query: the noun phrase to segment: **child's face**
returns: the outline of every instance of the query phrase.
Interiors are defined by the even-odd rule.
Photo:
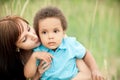
[[[53,17],[51,18],[47,18],[39,21],[39,34],[41,42],[44,46],[50,49],[56,49],[61,43],[64,36],[64,32],[62,27],[61,22],[58,18]]]

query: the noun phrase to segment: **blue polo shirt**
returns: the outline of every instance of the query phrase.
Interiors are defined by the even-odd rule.
[[[62,42],[58,48],[54,51],[50,49],[47,48],[41,44],[40,46],[34,49],[34,51],[48,52],[49,53],[53,55],[53,57],[51,65],[49,69],[44,72],[41,78],[41,80],[69,80],[76,76],[76,75],[78,72],[78,70],[76,66],[76,58],[82,59],[85,55],[86,51],[85,47],[80,43],[77,41],[76,40],[74,37],[65,37],[62,41]]]

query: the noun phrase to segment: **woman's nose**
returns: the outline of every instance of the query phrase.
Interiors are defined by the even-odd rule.
[[[29,35],[31,39],[31,40],[35,40],[38,39],[37,35],[34,33],[29,33]]]
[[[37,36],[33,36],[31,39],[34,41],[39,38]]]

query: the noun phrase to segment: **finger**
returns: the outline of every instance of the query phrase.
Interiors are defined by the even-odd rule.
[[[99,80],[105,80],[105,79],[102,75],[101,77],[100,75]]]
[[[49,53],[46,53],[45,56],[49,56],[49,57],[53,58],[53,55]]]
[[[98,75],[100,74],[96,75],[96,80],[102,80],[100,75]]]
[[[46,63],[47,62],[51,63],[52,61],[51,55],[50,57],[49,55],[46,59]]]
[[[50,65],[47,65],[44,69],[45,71],[50,68]]]
[[[101,73],[97,73],[96,78],[98,80],[103,80],[103,75],[102,77]]]
[[[105,76],[104,78],[103,76],[102,80],[106,80]]]
[[[42,61],[40,65],[42,66],[47,63],[49,62]]]
[[[42,68],[43,68],[51,64],[47,62],[46,62],[42,60],[41,61],[41,62],[39,66],[37,67]]]
[[[45,61],[41,60],[39,66],[38,64],[38,68],[41,68],[43,65]]]
[[[52,62],[52,57],[49,55],[45,55],[43,59],[45,62],[50,62],[48,63]]]
[[[51,64],[47,63],[44,63],[46,64],[43,64],[42,68],[44,69]]]
[[[53,58],[53,56],[54,55],[50,54],[50,57]]]
[[[92,75],[92,80],[94,80],[94,77],[92,73],[91,77]]]
[[[101,76],[96,76],[96,80],[101,80],[100,77]]]
[[[92,80],[97,80],[95,76],[92,76]]]
[[[44,73],[50,66],[50,64],[46,64],[48,63],[44,64],[45,65],[42,64],[41,68],[40,66],[38,70],[39,72],[40,73]]]
[[[40,66],[41,65],[43,65],[45,61],[41,60]]]

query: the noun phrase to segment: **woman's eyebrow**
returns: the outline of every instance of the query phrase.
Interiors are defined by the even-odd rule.
[[[23,31],[22,31],[18,40],[19,44],[21,42],[25,35],[24,31],[26,29],[23,29]]]
[[[26,30],[29,28],[29,24],[25,23],[22,31],[19,39],[18,40],[19,44],[21,42],[25,35],[24,32]]]

